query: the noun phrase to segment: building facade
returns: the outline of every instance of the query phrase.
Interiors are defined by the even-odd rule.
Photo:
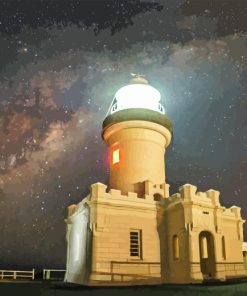
[[[220,204],[218,190],[209,190],[205,192],[198,192],[195,186],[188,184],[181,186],[178,193],[170,196],[169,191],[169,185],[165,181],[165,163],[164,158],[166,150],[172,140],[172,125],[170,120],[165,114],[165,109],[160,103],[160,94],[156,89],[149,85],[145,78],[137,75],[133,77],[128,85],[121,88],[116,94],[105,119],[103,123],[102,136],[109,148],[109,165],[110,169],[109,192],[106,185],[99,183],[91,185],[89,195],[78,204],[69,206],[67,220],[67,271],[64,281],[83,284],[170,283],[186,283],[201,282],[205,280],[224,280],[231,278],[245,276],[242,251],[243,237],[243,225],[244,221],[241,216],[239,207],[226,208]]]

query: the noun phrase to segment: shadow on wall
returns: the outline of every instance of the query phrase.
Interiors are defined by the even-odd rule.
[[[167,241],[168,241],[168,235],[166,230],[167,220],[167,216],[163,213],[165,213],[163,209],[161,207],[157,206],[157,214],[156,218],[157,222],[157,228],[160,244],[160,261],[161,279],[162,282],[165,282],[166,278],[167,280],[169,276],[168,270],[169,272],[169,253]]]
[[[192,281],[190,276],[191,272],[190,259],[189,233],[189,229],[186,229],[184,224],[185,218],[184,209],[182,204],[170,204],[169,201],[165,199],[165,205],[161,206],[157,204],[157,229],[160,241],[160,250],[161,272],[161,279],[163,283],[188,283]],[[186,227],[190,227],[189,225]]]
[[[216,270],[215,253],[214,239],[213,234],[207,231],[202,231],[199,235],[199,240],[200,260],[200,266],[204,279],[214,279],[215,277]]]

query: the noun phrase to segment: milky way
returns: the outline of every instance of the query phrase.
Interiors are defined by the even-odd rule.
[[[158,1],[66,1],[67,5],[60,3],[64,1],[27,1],[2,1],[0,5],[0,201],[1,232],[0,255],[2,268],[45,267],[64,268],[66,258],[65,227],[66,209],[69,204],[78,202],[88,193],[90,184],[97,182],[108,183],[107,149],[101,138],[101,125],[115,92],[128,81],[132,72],[145,74],[151,84],[161,92],[163,105],[174,126],[174,137],[166,156],[166,168],[167,182],[171,184],[172,193],[177,192],[180,185],[184,183],[195,184],[201,192],[213,188],[221,191],[221,203],[227,206],[236,205],[242,207],[242,216],[247,217],[246,195],[247,196],[247,38],[246,1],[184,1],[180,0]]]

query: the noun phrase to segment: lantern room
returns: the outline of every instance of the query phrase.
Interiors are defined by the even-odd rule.
[[[116,93],[113,100],[108,112],[107,115],[109,115],[121,110],[135,108],[149,109],[150,110],[156,111],[162,114],[165,114],[165,110],[160,102],[161,96],[159,91],[150,85],[149,85],[147,80],[141,75],[132,74],[133,78],[129,82],[129,84],[120,88]]]

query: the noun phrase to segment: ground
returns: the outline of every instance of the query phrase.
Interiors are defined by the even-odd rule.
[[[195,296],[201,295],[205,296],[207,295],[228,296],[234,295],[241,296],[247,296],[247,282],[236,283],[232,283],[200,285],[168,285],[146,286],[118,287],[90,287],[75,285],[70,285],[59,282],[37,281],[31,281],[29,282],[0,282],[0,295],[3,296],[7,295],[40,296],[49,296],[53,295],[60,296],[72,296],[76,295],[91,296],[101,296],[105,295],[110,296],[121,296],[126,295],[145,296],[149,295],[156,296]]]

